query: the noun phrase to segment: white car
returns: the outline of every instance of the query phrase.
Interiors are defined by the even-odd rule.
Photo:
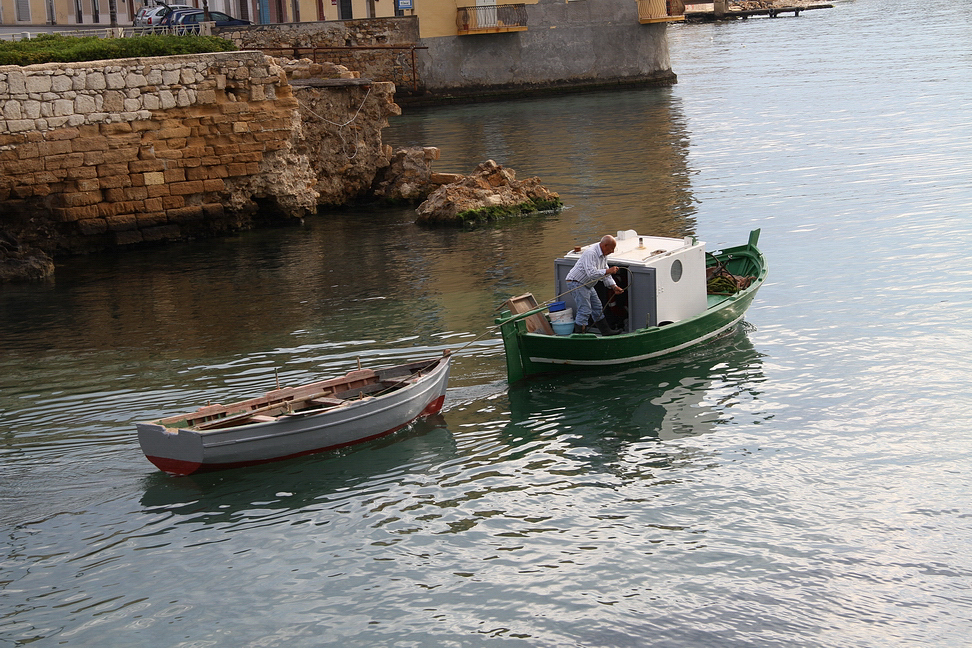
[[[133,26],[138,27],[148,27],[157,25],[163,16],[171,10],[178,9],[193,9],[192,5],[178,4],[165,5],[161,4],[154,6],[144,6],[137,12],[133,22]]]

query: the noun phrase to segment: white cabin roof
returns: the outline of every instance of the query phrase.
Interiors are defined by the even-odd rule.
[[[696,241],[693,237],[675,238],[639,235],[635,230],[618,231],[616,236],[617,246],[614,252],[606,258],[609,265],[621,262],[625,265],[652,265],[660,259],[670,253],[696,246],[706,246],[703,242]],[[588,246],[567,253],[564,257],[568,259],[578,259],[583,251]],[[590,245],[599,244],[595,242]]]

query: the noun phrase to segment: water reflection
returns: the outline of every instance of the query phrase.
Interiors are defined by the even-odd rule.
[[[699,349],[639,367],[550,376],[511,387],[508,394],[511,412],[510,422],[504,431],[504,437],[512,445],[524,444],[555,429],[564,442],[575,448],[583,447],[596,451],[589,457],[601,467],[623,462],[626,450],[631,444],[648,441],[665,441],[714,432],[719,425],[757,423],[766,416],[759,412],[758,387],[763,380],[761,356],[754,348],[743,326]],[[673,459],[662,452],[663,462]]]
[[[154,515],[165,512],[175,515],[178,523],[186,522],[208,524],[254,522],[267,523],[280,516],[284,522],[291,523],[290,514],[309,511],[316,506],[325,506],[349,496],[360,496],[361,492],[386,489],[409,473],[421,473],[456,456],[456,443],[440,414],[417,422],[402,432],[354,447],[265,465],[178,477],[156,472],[143,479],[144,493],[140,500],[144,512]]]
[[[385,139],[394,146],[414,142],[442,147],[443,157],[436,168],[467,171],[486,158],[494,158],[524,176],[537,175],[570,206],[559,214],[477,231],[433,230],[416,227],[412,208],[333,211],[308,219],[303,225],[149,249],[59,260],[56,281],[46,285],[4,286],[0,291],[0,325],[5,353],[0,368],[16,373],[21,366],[91,352],[121,352],[125,363],[228,357],[243,350],[288,347],[294,339],[334,343],[416,337],[420,343],[443,331],[483,331],[491,322],[491,311],[509,297],[526,291],[553,296],[552,260],[576,245],[622,228],[658,235],[679,236],[695,233],[694,207],[687,165],[688,138],[678,101],[665,89],[580,94],[565,111],[561,98],[534,99],[525,107],[518,103],[460,107],[405,115],[386,130]],[[590,115],[609,115],[610,129],[590,128]],[[48,355],[55,345],[59,358]]]
[[[392,146],[419,145],[440,147],[442,154],[438,169],[466,173],[484,160],[493,159],[525,177],[539,175],[547,187],[560,193],[566,204],[575,208],[557,234],[545,227],[544,236],[559,236],[555,249],[570,249],[576,237],[588,238],[603,231],[632,228],[659,236],[680,236],[695,233],[694,209],[688,166],[688,132],[680,104],[668,87],[572,95],[569,111],[560,97],[527,99],[522,101],[407,111],[383,131],[383,140]]]
[[[731,646],[966,645],[969,632],[968,394],[970,390],[969,279],[972,76],[967,74],[969,19],[946,0],[885,6],[875,0],[857,0],[799,18],[667,27],[679,85],[638,98],[624,92],[406,114],[388,130],[443,149],[437,169],[466,171],[486,156],[542,179],[571,205],[559,215],[500,230],[437,232],[416,228],[405,212],[331,212],[293,228],[62,262],[54,285],[0,286],[0,523],[4,528],[1,636],[12,644],[129,645],[416,646]],[[348,454],[265,467],[256,480],[175,481],[157,473],[140,453],[130,421],[196,406],[200,399],[263,392],[279,365],[284,382],[347,370],[357,357],[392,362],[481,334],[501,300],[520,291],[552,296],[551,257],[618,226],[678,235],[695,231],[712,246],[733,244],[760,225],[774,273],[748,317],[761,328],[750,339],[734,337],[654,369],[558,378],[506,392],[501,352],[493,337],[457,361],[445,423]],[[900,25],[908,25],[909,47],[901,47]]]

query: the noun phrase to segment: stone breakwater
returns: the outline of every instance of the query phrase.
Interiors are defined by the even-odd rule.
[[[305,127],[303,113],[287,76],[312,65],[310,61],[285,64],[256,51],[61,64],[0,67],[0,233],[22,249],[33,247],[51,255],[89,251],[136,243],[206,236],[251,226],[257,214],[288,218],[315,211],[319,203],[345,202],[348,191],[341,185],[339,197],[321,195],[334,182],[322,182],[320,178],[346,175],[373,177],[375,168],[386,165],[389,153],[380,142],[380,129],[399,108],[392,101],[395,86],[389,82],[333,88],[327,102],[314,89],[315,123]],[[310,158],[332,138],[337,149],[355,152],[326,165]],[[345,68],[316,68],[317,74],[339,78],[348,76]]]

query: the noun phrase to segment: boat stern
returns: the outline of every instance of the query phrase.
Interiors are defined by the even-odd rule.
[[[446,396],[449,375],[451,368],[451,351],[448,350],[443,353],[443,358],[438,361],[438,366],[429,373],[440,374],[435,378],[435,382],[430,392],[431,398],[423,409],[419,414],[417,418],[422,418],[435,415],[439,413],[443,407]]]
[[[525,332],[525,326],[522,321],[512,317],[510,311],[502,311],[494,323],[499,326],[504,346],[508,380],[510,385],[526,377],[519,343],[521,334]]]

